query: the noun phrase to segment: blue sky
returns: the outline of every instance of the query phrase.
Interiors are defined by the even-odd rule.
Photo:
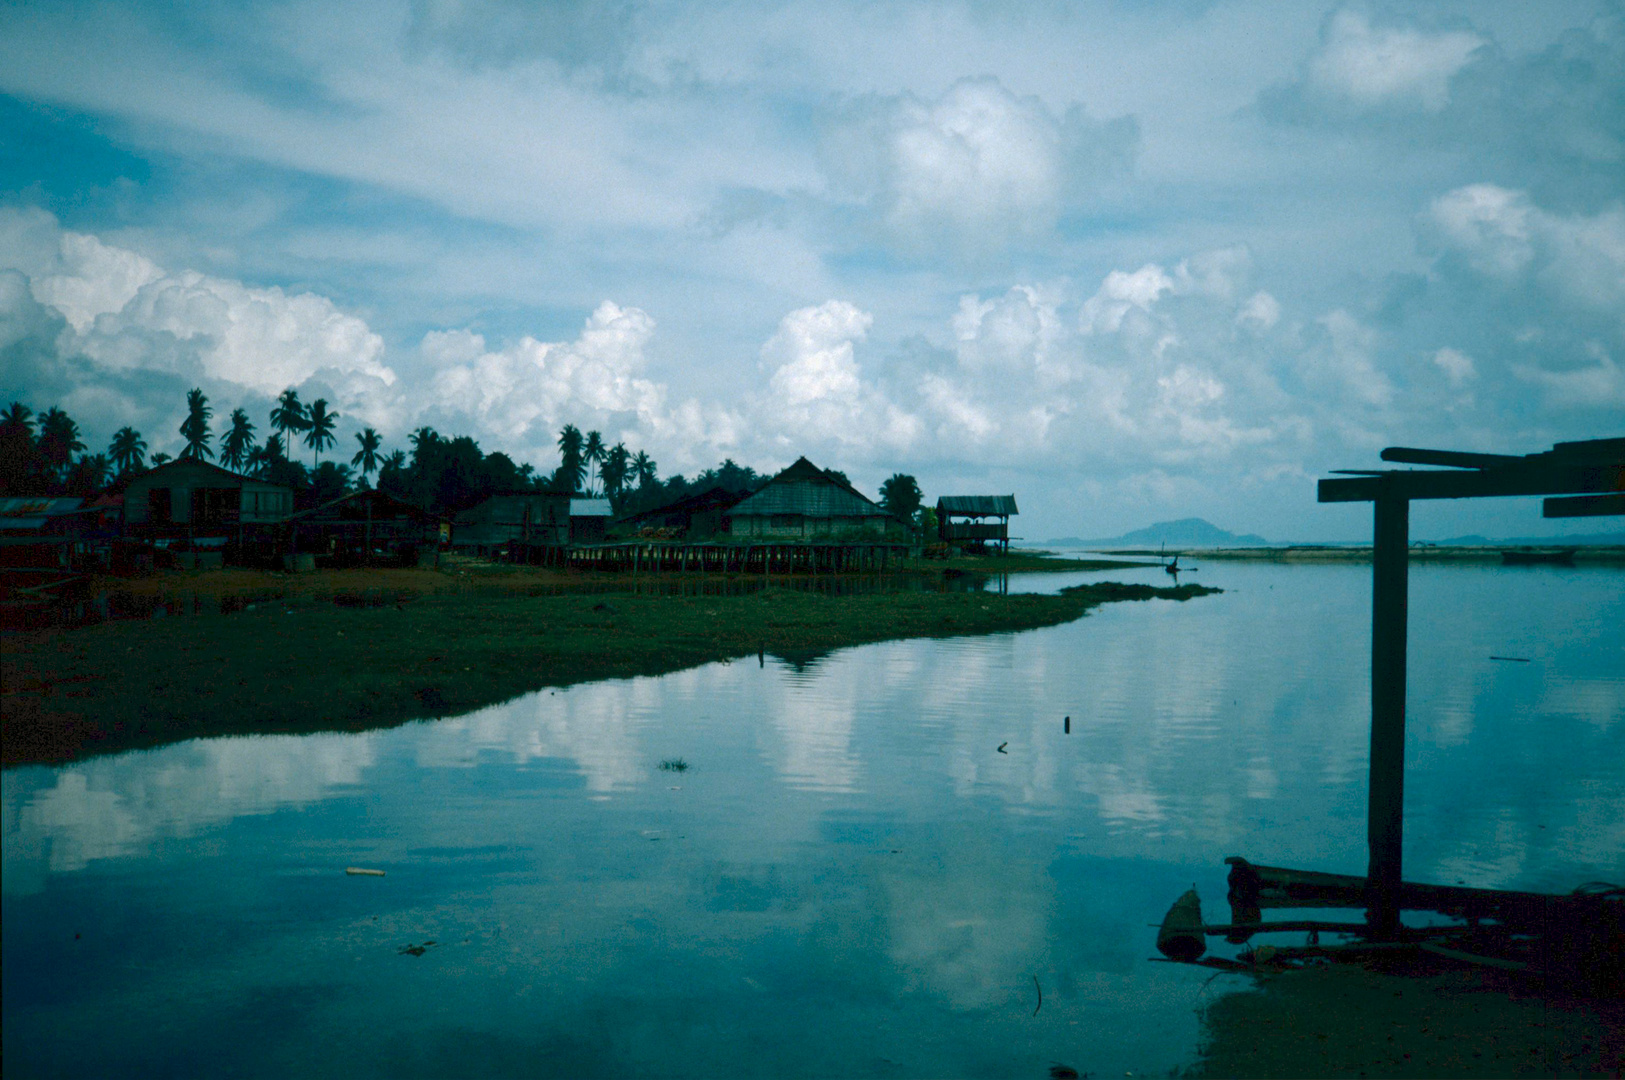
[[[1105,535],[1188,514],[1274,538],[1357,537],[1369,528],[1364,510],[1314,504],[1312,480],[1335,467],[1371,467],[1385,444],[1532,453],[1560,440],[1625,434],[1625,8],[1615,3],[1253,4],[525,4],[426,0],[393,4],[28,4],[0,8],[0,397],[67,408],[97,446],[126,422],[173,451],[187,387],[203,386],[220,416],[240,405],[262,420],[282,386],[335,403],[344,438],[369,423],[394,447],[425,422],[549,469],[558,427],[574,422],[688,474],[728,456],[768,471],[805,454],[873,490],[893,471],[914,473],[928,494],[1016,491],[1023,536]],[[1418,533],[1538,534],[1538,502],[1421,507]]]

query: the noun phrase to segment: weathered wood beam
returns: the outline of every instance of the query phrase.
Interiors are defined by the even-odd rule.
[[[1383,450],[1380,455],[1382,460],[1402,463],[1447,466],[1477,469],[1498,467],[1525,462],[1522,456],[1398,447],[1391,447]]]
[[[1611,494],[1550,498],[1544,499],[1543,516],[1547,518],[1563,518],[1625,515],[1625,494]]]
[[[1374,513],[1370,763],[1369,770],[1368,827],[1370,909],[1368,915],[1378,933],[1385,934],[1398,929],[1398,892],[1402,878],[1405,715],[1408,593],[1408,500],[1389,495],[1375,499]]]
[[[1318,502],[1372,502],[1383,496],[1409,500],[1555,495],[1606,494],[1625,491],[1625,464],[1595,465],[1555,465],[1543,464],[1468,471],[1394,471],[1379,476],[1326,479],[1318,481]]]

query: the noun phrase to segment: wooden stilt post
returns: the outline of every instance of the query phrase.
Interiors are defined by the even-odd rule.
[[[1398,927],[1398,891],[1402,876],[1408,569],[1408,500],[1386,493],[1374,500],[1373,594],[1370,763],[1368,817],[1368,866],[1369,919],[1380,933],[1390,933]]]

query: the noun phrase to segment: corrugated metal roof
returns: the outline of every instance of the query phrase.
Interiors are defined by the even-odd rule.
[[[594,498],[588,499],[572,498],[570,504],[570,517],[612,517],[612,508],[610,502],[607,498]]]
[[[993,496],[940,496],[936,507],[939,513],[994,516],[1015,515],[1019,513],[1013,494]]]
[[[35,530],[43,527],[49,518],[76,511],[81,507],[83,500],[78,498],[13,498],[0,499],[0,528],[11,530]]]
[[[888,517],[887,512],[849,486],[841,483],[803,457],[775,477],[763,488],[733,508],[732,516],[798,515],[814,518]]]

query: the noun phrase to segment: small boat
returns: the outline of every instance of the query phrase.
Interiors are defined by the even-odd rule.
[[[1504,565],[1537,565],[1544,564],[1573,566],[1577,549],[1572,547],[1561,549],[1540,549],[1525,547],[1517,549],[1504,549],[1501,553]]]

